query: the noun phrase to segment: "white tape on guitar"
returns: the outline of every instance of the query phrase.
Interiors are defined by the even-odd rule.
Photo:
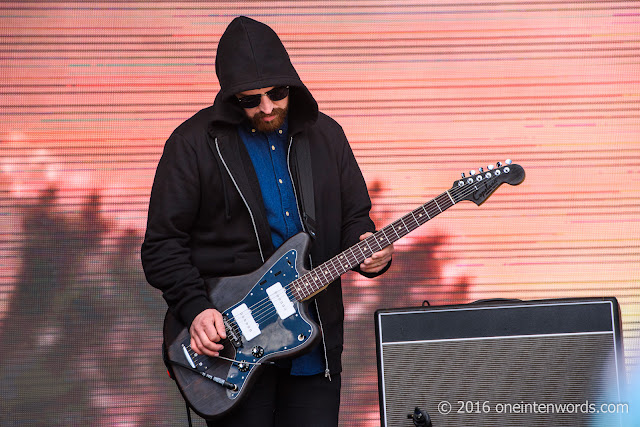
[[[292,315],[296,313],[295,307],[294,306],[286,294],[285,290],[282,286],[280,282],[278,282],[266,289],[266,291],[276,310],[281,319],[285,319]]]

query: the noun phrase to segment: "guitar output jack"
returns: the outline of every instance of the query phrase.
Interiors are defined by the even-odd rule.
[[[298,340],[301,342],[305,340],[306,336],[302,334],[299,334],[298,336]]]

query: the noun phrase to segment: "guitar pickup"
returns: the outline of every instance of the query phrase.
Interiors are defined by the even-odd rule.
[[[253,317],[252,313],[248,306],[244,302],[231,311],[232,314],[242,333],[247,340],[250,341],[261,333],[259,326]]]
[[[280,282],[278,282],[266,289],[266,292],[268,295],[277,312],[281,319],[285,319],[292,315],[296,313],[295,308],[287,295],[285,290],[282,286]]]

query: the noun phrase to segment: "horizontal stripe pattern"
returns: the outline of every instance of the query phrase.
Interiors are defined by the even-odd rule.
[[[21,246],[31,237],[22,225],[26,207],[40,202],[43,189],[57,187],[55,211],[78,219],[92,191],[100,194],[100,211],[112,228],[104,243],[108,253],[116,252],[116,235],[127,228],[143,234],[151,182],[166,139],[178,124],[212,102],[219,88],[213,68],[217,42],[231,18],[243,13],[271,25],[281,37],[298,71],[323,110],[343,126],[370,187],[380,189],[372,194],[377,225],[382,227],[452,186],[461,174],[510,158],[524,167],[527,177],[519,187],[502,186],[480,207],[463,202],[395,246],[400,258],[421,260],[435,254],[437,272],[412,268],[407,276],[424,297],[443,303],[502,297],[526,299],[613,295],[621,302],[627,364],[631,370],[640,361],[640,119],[639,65],[640,61],[640,6],[634,1],[411,1],[353,0],[253,2],[39,1],[5,2],[0,13],[0,79],[2,109],[0,120],[0,317],[4,326],[22,261]],[[346,349],[371,346],[368,316],[374,309],[398,302],[393,290],[365,288],[357,278],[345,280],[348,328],[355,328]],[[471,283],[465,294],[457,297],[439,285],[463,279]],[[347,426],[365,417],[354,405],[341,412]],[[345,387],[375,389],[375,380],[364,375],[362,381]],[[435,236],[442,236],[443,244],[429,246]],[[391,270],[385,281],[401,275]]]

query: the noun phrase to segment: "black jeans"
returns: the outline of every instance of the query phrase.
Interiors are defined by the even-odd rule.
[[[264,369],[260,377],[243,401],[230,413],[222,418],[207,421],[207,427],[241,426],[246,427],[337,427],[340,400],[341,374],[331,375],[331,381],[322,374],[310,376],[293,376],[289,374],[289,370],[271,366]]]

